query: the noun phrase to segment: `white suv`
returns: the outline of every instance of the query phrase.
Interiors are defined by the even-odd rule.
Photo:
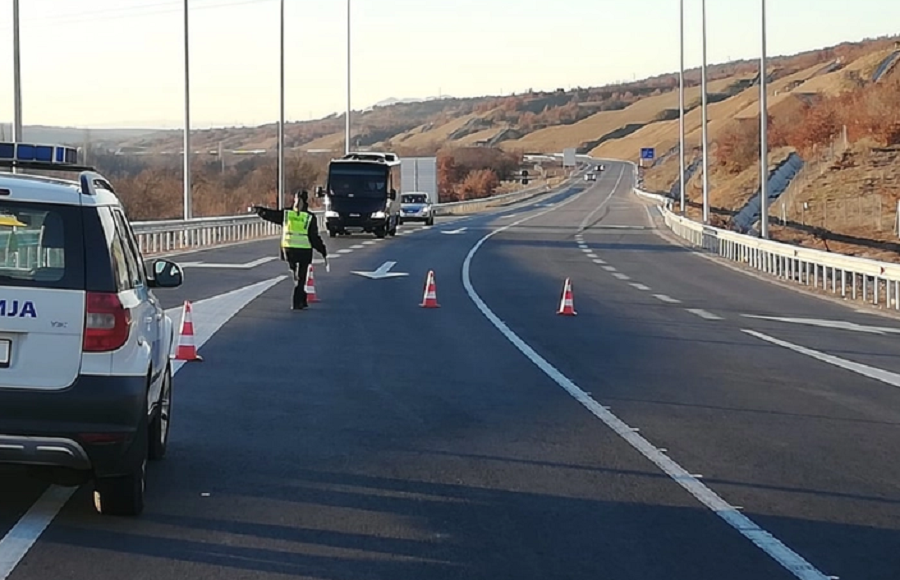
[[[179,286],[182,282],[182,269],[168,260],[155,260],[147,270],[126,214],[109,181],[91,169],[78,166],[76,148],[0,142],[0,168],[78,172],[77,182],[0,171],[0,464],[26,465],[32,474],[52,483],[72,486],[94,481],[94,503],[100,514],[139,515],[143,509],[147,459],[162,459],[167,445],[172,394],[171,354],[174,326],[150,288]]]

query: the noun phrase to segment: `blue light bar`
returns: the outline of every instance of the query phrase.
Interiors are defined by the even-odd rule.
[[[32,167],[44,165],[48,168],[58,167],[62,168],[78,164],[78,152],[76,148],[59,145],[48,145],[24,143],[18,143],[0,142],[0,161],[9,164],[26,164]]]

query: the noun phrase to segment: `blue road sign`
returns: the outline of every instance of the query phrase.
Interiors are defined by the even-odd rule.
[[[650,148],[641,148],[640,156],[642,158],[640,159],[653,160],[655,155],[655,151],[652,147]]]

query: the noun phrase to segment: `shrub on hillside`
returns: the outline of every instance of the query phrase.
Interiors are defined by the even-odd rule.
[[[717,141],[716,164],[730,174],[738,174],[750,167],[758,161],[760,152],[759,126],[754,120],[741,120],[725,130]]]
[[[462,200],[476,199],[491,196],[500,184],[500,181],[495,171],[488,169],[478,169],[468,173],[465,179],[456,188],[457,199]]]

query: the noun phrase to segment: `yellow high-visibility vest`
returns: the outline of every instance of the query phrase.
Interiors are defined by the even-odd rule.
[[[282,248],[296,248],[307,249],[312,248],[309,238],[309,227],[311,219],[311,215],[305,211],[298,212],[294,210],[287,210],[284,214],[284,218],[281,245]]]

